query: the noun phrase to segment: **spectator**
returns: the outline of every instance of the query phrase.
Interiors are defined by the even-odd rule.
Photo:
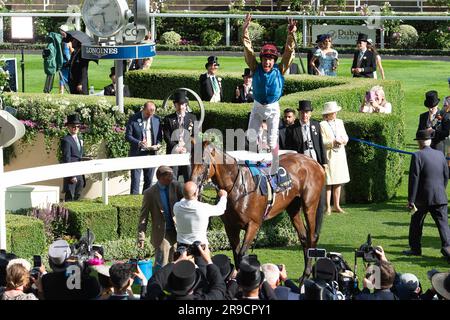
[[[111,84],[105,87],[104,88],[104,95],[107,96],[115,96],[116,94],[116,80],[115,67],[111,67],[109,76],[112,82]],[[129,89],[127,85],[124,85],[123,88],[123,96],[126,97],[130,97],[130,93]]]
[[[304,285],[304,295],[301,297],[305,300],[344,300],[344,297],[342,293],[338,291],[338,286],[337,279],[338,281],[337,272],[338,272],[336,266],[332,260],[327,258],[318,259],[313,268],[312,272],[313,278],[311,279],[306,279]]]
[[[438,107],[440,100],[436,91],[433,90],[426,92],[425,97],[424,105],[429,108],[428,112],[420,113],[419,121],[418,130],[427,130],[431,134],[432,138],[431,144],[431,148],[439,150],[444,154],[446,154],[444,147],[444,140],[449,136],[450,126],[450,113],[444,113],[439,111]]]
[[[366,93],[364,100],[361,106],[359,111],[365,113],[392,113],[392,107],[391,103],[387,102],[384,91],[382,87],[377,85],[371,88],[370,91]]]
[[[323,113],[322,113],[324,120],[320,124],[323,141],[326,150],[327,166],[325,167],[326,179],[326,211],[328,215],[331,214],[331,195],[333,191],[334,212],[342,213],[346,212],[340,207],[340,197],[342,184],[349,182],[350,180],[345,149],[345,146],[349,140],[342,120],[336,118],[337,112],[341,110],[341,107],[337,105],[337,101],[325,102]]]
[[[367,42],[367,48],[368,50],[373,52],[375,56],[376,66],[379,71],[380,69],[380,72],[382,80],[385,80],[385,76],[384,71],[381,60],[381,57],[376,48],[375,44],[374,44],[372,39],[368,39]],[[377,79],[377,73],[376,69],[373,73],[373,78],[376,79]]]
[[[159,268],[164,266],[168,263],[173,261],[173,257],[176,247],[177,235],[173,218],[174,214],[173,210],[174,204],[183,198],[182,187],[178,182],[173,179],[173,170],[167,166],[161,166],[157,169],[156,176],[158,180],[157,183],[145,191],[142,203],[141,214],[138,227],[138,237],[139,247],[144,248],[145,234],[149,220],[149,214],[150,212],[152,229],[151,236],[151,243],[155,250],[155,266]]]
[[[355,52],[351,69],[351,73],[353,74],[353,77],[358,77],[373,78],[376,67],[375,54],[371,51],[367,49],[367,44],[368,38],[367,34],[359,33],[357,41],[357,47],[358,51]]]
[[[219,102],[223,101],[223,91],[222,87],[221,78],[217,76],[217,72],[220,65],[218,62],[218,57],[214,56],[209,56],[205,68],[207,69],[207,73],[202,74],[199,79],[200,85],[200,96],[203,101],[214,102]]]
[[[308,51],[307,56],[307,62],[308,74],[313,75],[317,75],[316,72],[320,65],[319,59],[315,59],[314,65],[311,64],[311,62],[314,57],[314,55],[318,49],[321,49],[323,44],[320,40],[323,35],[319,34],[317,36],[315,45],[312,49]]]
[[[153,61],[153,57],[147,57],[149,58],[139,59],[135,59],[130,61],[130,66],[126,69],[131,70],[146,70],[150,69],[151,66]],[[148,33],[144,38],[143,42],[146,43],[151,43],[152,39],[151,32],[148,32]]]
[[[84,150],[83,145],[83,141],[79,135],[80,128],[82,123],[81,122],[79,114],[75,113],[68,116],[66,124],[68,128],[69,133],[61,139],[62,161],[64,163],[69,163],[82,161]],[[86,184],[84,175],[78,175],[80,176],[64,177],[63,190],[65,194],[65,201],[75,201],[79,199],[82,191]]]
[[[261,267],[260,263],[256,257],[252,255],[248,255],[243,257],[240,264],[239,271],[236,277],[237,283],[239,287],[240,291],[237,298],[240,300],[276,300],[276,296],[274,291],[270,286],[268,282],[264,281],[265,277],[263,272],[261,271]]]
[[[63,65],[62,37],[60,33],[51,32],[47,34],[45,39],[47,43],[46,47],[43,51],[42,55],[44,60],[43,62],[44,70],[46,77],[44,88],[44,93],[50,93],[53,87],[54,79],[55,74],[60,72]]]
[[[207,233],[207,229],[209,221],[209,217],[223,215],[226,208],[227,202],[227,193],[225,190],[221,190],[217,193],[220,198],[218,204],[214,206],[209,204],[198,201],[198,187],[192,180],[185,183],[183,191],[184,198],[175,204],[173,209],[175,217],[178,246],[188,247],[196,241],[199,241],[203,244],[208,244]],[[203,267],[204,263],[197,255],[194,260],[199,267]]]
[[[99,300],[107,300],[111,297],[114,292],[114,290],[113,285],[111,281],[109,272],[110,268],[111,267],[106,265],[103,264],[99,265],[95,265],[90,267],[97,272],[97,277],[100,287],[100,293],[98,299]]]
[[[331,35],[327,34],[323,34],[319,40],[321,42],[321,46],[315,52],[313,57],[310,62],[311,68],[314,68],[316,74],[323,76],[336,76],[336,72],[338,65],[338,52],[334,49],[332,49],[332,42]],[[315,60],[319,60],[319,67],[315,67]]]
[[[409,172],[408,193],[408,208],[414,212],[411,217],[411,221],[409,231],[409,242],[410,250],[403,251],[403,254],[419,256],[422,254],[421,249],[421,245],[422,231],[425,218],[428,212],[430,212],[434,220],[439,232],[442,247],[441,252],[446,259],[450,262],[450,229],[448,223],[448,214],[447,210],[448,200],[446,190],[449,175],[449,171],[446,160],[442,153],[430,148],[432,142],[429,130],[419,130],[416,134],[416,139],[420,150],[412,155]]]
[[[169,115],[164,118],[163,130],[164,132],[164,139],[166,143],[166,154],[182,154],[190,152],[191,142],[191,137],[193,137],[194,131],[194,125],[197,120],[195,115],[187,111],[189,101],[187,95],[186,91],[178,91],[174,94],[173,101],[176,111],[176,112]],[[185,182],[190,180],[191,170],[191,165],[185,166],[174,166],[173,169],[175,179],[178,180],[178,175],[183,175],[184,180]]]
[[[59,94],[63,94],[66,86],[69,86],[69,82],[70,62],[71,55],[74,50],[72,47],[72,43],[63,41],[62,44],[63,61],[63,65],[60,71],[59,76],[60,74],[59,89]],[[69,27],[65,24],[64,24],[59,27],[59,31],[62,36],[63,39],[67,37],[67,32],[69,31]]]
[[[285,266],[283,265],[278,266],[274,264],[270,263],[266,263],[261,266],[261,268],[264,274],[265,279],[274,291],[276,296],[278,300],[299,300],[299,294],[292,292],[290,287],[286,286],[282,286],[281,283],[288,280]]]
[[[447,96],[444,100],[443,109],[440,111],[442,119],[450,119],[450,96]],[[443,142],[444,146],[444,156],[445,154],[447,158],[450,158],[450,136],[446,138],[445,138]],[[450,167],[450,160],[448,160],[448,164]]]
[[[71,45],[73,49],[69,63],[70,68],[69,71],[69,85],[71,94],[77,94],[88,95],[89,91],[88,80],[88,74],[89,60],[82,58],[81,49],[81,42],[77,39],[75,37],[69,36],[67,40],[71,42]]]
[[[394,282],[393,293],[401,300],[420,300],[421,288],[420,283],[418,279],[414,274],[408,273],[404,273],[398,276],[398,282]]]
[[[212,257],[213,262],[219,269],[226,286],[225,300],[233,300],[235,297],[239,288],[236,281],[237,270],[233,267],[235,266],[231,263],[231,259],[227,256],[223,254],[217,254]]]
[[[250,69],[245,67],[244,74],[242,75],[243,79],[243,84],[237,87],[236,88],[235,96],[233,100],[233,102],[238,103],[246,103],[253,102],[253,95],[252,78],[252,74]]]
[[[141,281],[141,293],[140,297],[144,297],[146,294],[147,279],[140,270],[138,266],[136,271],[133,270],[133,265],[128,263],[115,263],[109,270],[109,277],[114,289],[113,294],[106,300],[135,300],[133,292],[131,288],[135,277],[138,277]]]
[[[83,300],[94,299],[98,297],[100,293],[100,288],[97,279],[87,274],[83,267],[76,264],[69,264],[68,260],[71,255],[71,250],[68,243],[64,240],[57,240],[50,245],[48,253],[50,266],[52,271],[42,276],[39,287],[41,296],[46,300]],[[72,276],[74,278],[68,278]],[[76,278],[79,276],[79,280]]]
[[[156,105],[152,100],[145,103],[142,111],[136,113],[130,117],[126,127],[125,139],[130,143],[129,157],[142,156],[155,155],[161,146],[162,136],[162,129],[161,118],[156,113]],[[139,194],[141,175],[141,171],[143,171],[144,179],[143,189],[142,193],[150,187],[152,182],[154,170],[153,168],[146,168],[142,169],[131,169],[131,179],[130,194]]]
[[[243,27],[243,39],[245,60],[253,74],[254,102],[250,117],[248,128],[248,140],[250,144],[255,143],[261,147],[261,123],[266,119],[268,130],[268,142],[272,155],[270,174],[273,175],[278,172],[279,164],[278,146],[279,134],[278,135],[280,113],[279,100],[283,92],[284,80],[284,75],[295,57],[295,40],[294,36],[297,29],[295,20],[290,19],[288,26],[288,34],[285,48],[282,60],[280,65],[275,63],[278,58],[278,51],[275,45],[271,44],[267,44],[262,47],[260,53],[261,64],[257,62],[252,46],[248,30],[251,19],[251,15],[247,13]]]
[[[431,281],[432,287],[424,294],[420,296],[421,300],[450,300],[450,272],[440,272],[434,269],[428,272],[428,276]]]
[[[291,144],[292,144],[294,123],[295,125],[297,121],[295,110],[294,110],[290,108],[286,108],[283,113],[284,114],[282,122],[279,131],[279,146],[281,150],[288,149]]]
[[[10,266],[8,266],[6,276],[6,289],[1,296],[1,300],[38,300],[36,296],[32,293],[25,293],[30,283],[30,269],[27,269],[24,265],[19,263],[15,263]]]
[[[0,253],[0,293],[2,287],[3,289],[6,285],[6,270],[9,262],[17,258],[15,254],[13,253],[7,253],[3,250],[1,250]]]

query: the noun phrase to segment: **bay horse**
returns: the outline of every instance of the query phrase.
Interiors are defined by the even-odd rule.
[[[223,152],[208,140],[202,143],[203,157],[201,164],[192,163],[192,171],[191,178],[201,189],[210,178],[216,188],[228,191],[226,212],[221,216],[233,253],[235,264],[238,267],[241,260],[252,243],[263,222],[267,204],[267,196],[261,195],[248,167],[239,165],[235,159]],[[288,171],[292,181],[292,188],[276,194],[273,205],[265,218],[270,219],[286,210],[297,233],[304,253],[305,267],[301,280],[310,275],[312,267],[312,259],[307,259],[307,249],[316,247],[318,239],[315,234],[316,226],[316,214],[321,194],[325,181],[325,171],[319,163],[303,154],[293,153],[280,155],[280,165]],[[245,230],[245,235],[242,244],[240,246],[240,230]],[[305,216],[304,224],[300,213],[302,208]]]

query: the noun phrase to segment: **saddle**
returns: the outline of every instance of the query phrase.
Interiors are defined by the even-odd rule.
[[[255,183],[259,188],[262,195],[269,195],[285,191],[291,188],[292,184],[292,181],[286,169],[281,166],[278,168],[278,172],[274,175],[270,175],[270,164],[262,162],[253,162],[249,160],[245,160],[245,164],[249,169],[251,173]]]

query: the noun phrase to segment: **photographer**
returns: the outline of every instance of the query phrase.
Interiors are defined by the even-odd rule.
[[[0,300],[39,300],[33,293],[25,293],[29,290],[30,282],[30,268],[28,268],[21,263],[14,263],[7,266],[6,277],[6,287],[4,292],[0,296]]]
[[[387,259],[382,247],[378,245],[374,250],[377,260],[373,265],[369,265],[366,270],[366,276],[363,280],[363,290],[353,298],[356,300],[396,300],[398,299],[391,290],[392,286],[393,286],[396,274],[393,266]],[[370,294],[370,288],[374,287],[374,292]]]
[[[135,300],[135,298],[132,290],[132,286],[133,282],[136,277],[141,280],[141,287],[140,298],[144,297],[146,294],[147,279],[140,269],[138,265],[127,263],[115,263],[109,270],[109,277],[114,289],[113,294],[106,300]]]
[[[183,191],[184,198],[175,204],[173,209],[176,227],[178,247],[185,247],[187,248],[196,241],[198,241],[202,244],[208,244],[207,233],[207,229],[209,221],[209,217],[214,216],[219,216],[223,214],[226,208],[227,200],[227,192],[221,189],[218,193],[220,199],[217,205],[211,205],[206,203],[202,203],[197,200],[199,187],[194,182],[189,181],[185,183]],[[198,254],[194,254],[195,258],[195,263],[204,271],[205,262],[203,260]]]
[[[100,288],[97,279],[84,272],[83,267],[76,263],[78,261],[70,259],[72,252],[68,243],[64,240],[57,240],[50,245],[48,253],[50,266],[52,271],[42,276],[41,283],[41,293],[43,298],[47,300],[86,300],[96,298],[100,292]]]
[[[420,297],[421,300],[450,300],[450,272],[440,272],[434,269],[426,273],[432,285],[431,289],[429,289],[423,294]]]
[[[273,289],[278,300],[299,300],[299,294],[292,291],[291,287],[282,285],[282,282],[293,282],[287,278],[287,274],[286,270],[285,265],[276,265],[272,263],[267,263],[262,265],[262,270],[265,276],[266,280],[272,289]]]

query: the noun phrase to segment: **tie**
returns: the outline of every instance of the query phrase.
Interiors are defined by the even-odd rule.
[[[81,152],[81,145],[77,136],[74,136],[74,139],[76,143],[78,151]]]
[[[361,65],[362,59],[364,55],[364,52],[360,51],[358,58],[357,65],[357,67],[360,67]]]
[[[151,118],[148,118],[146,122],[144,135],[147,142],[147,146],[152,146],[151,126]]]
[[[215,76],[213,76],[211,77],[212,81],[213,89],[215,93],[219,92],[219,86],[217,80]]]

